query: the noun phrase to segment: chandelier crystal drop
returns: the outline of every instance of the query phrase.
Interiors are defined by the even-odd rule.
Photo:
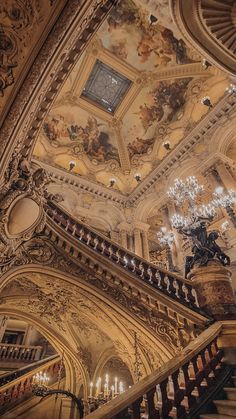
[[[174,241],[174,233],[170,231],[166,231],[168,230],[164,227],[163,226],[157,234],[157,236],[158,240],[163,247],[171,247]]]
[[[232,190],[229,190],[228,193],[224,193],[224,188],[222,187],[217,187],[214,192],[213,194],[213,198],[212,205],[217,208],[221,207],[224,208],[230,207],[236,203],[236,192]]]
[[[196,198],[203,193],[204,189],[203,185],[200,185],[197,180],[195,176],[189,176],[183,181],[182,179],[178,178],[175,179],[173,187],[170,187],[167,193],[168,196],[175,201],[178,206],[181,206],[184,200],[187,200],[191,206],[193,205]]]

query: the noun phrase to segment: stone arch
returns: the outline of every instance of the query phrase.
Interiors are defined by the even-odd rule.
[[[103,333],[108,333],[119,354],[127,354],[127,358],[122,357],[132,371],[133,360],[131,354],[133,350],[133,337],[134,331],[138,332],[143,349],[144,343],[149,342],[149,349],[148,354],[141,349],[144,375],[150,373],[154,364],[159,366],[170,359],[173,355],[173,348],[163,341],[158,336],[121,308],[103,294],[93,288],[81,278],[76,278],[55,269],[36,265],[28,265],[15,268],[3,275],[0,292],[1,304],[0,308],[2,315],[5,310],[8,314],[11,305],[16,314],[16,304],[19,309],[19,314],[36,325],[41,323],[40,331],[50,340],[51,336],[57,336],[57,346],[60,350],[60,354],[64,350],[72,360],[69,368],[71,379],[71,387],[75,388],[79,378],[72,377],[75,366],[79,364],[82,377],[78,382],[88,389],[88,384],[92,375],[88,370],[88,364],[85,351],[79,347],[72,335],[68,324],[74,319],[73,314],[77,306],[81,313],[86,313],[92,323]],[[14,286],[13,281],[18,281],[19,287],[23,287],[24,293],[22,295],[8,298],[8,287]],[[27,300],[27,281],[31,282],[39,295]],[[46,313],[37,308],[40,303],[42,307],[50,306],[49,319]],[[65,331],[59,328],[58,322],[64,322]],[[64,299],[70,299],[68,306],[64,306]],[[29,308],[29,301],[34,305],[31,312]],[[60,293],[57,292],[57,284],[60,285]]]

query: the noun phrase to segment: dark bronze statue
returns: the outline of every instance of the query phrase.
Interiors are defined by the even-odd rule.
[[[220,261],[223,266],[230,265],[230,258],[224,253],[216,242],[220,234],[217,231],[207,232],[207,226],[209,222],[209,218],[200,217],[197,221],[193,222],[191,226],[182,228],[178,231],[185,236],[191,236],[193,243],[192,250],[193,256],[187,256],[185,266],[185,278],[193,267],[206,266],[208,262],[215,259]]]

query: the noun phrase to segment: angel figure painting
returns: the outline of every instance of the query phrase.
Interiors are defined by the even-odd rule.
[[[43,125],[43,129],[44,133],[51,145],[57,148],[62,147],[66,147],[69,153],[76,155],[79,151],[80,153],[84,152],[90,160],[95,160],[100,163],[113,159],[117,160],[119,163],[119,157],[117,148],[112,144],[110,136],[103,123],[98,122],[96,118],[92,116],[88,116],[84,126],[74,121],[69,123],[63,115],[54,115],[47,118]]]
[[[187,63],[192,61],[190,51],[186,46],[182,39],[177,39],[171,30],[162,26],[157,18],[155,25],[150,24],[148,11],[134,3],[132,0],[122,0],[117,8],[113,9],[106,22],[101,29],[100,35],[103,46],[111,51],[115,55],[133,65],[139,70],[155,70],[155,68],[162,66]]]

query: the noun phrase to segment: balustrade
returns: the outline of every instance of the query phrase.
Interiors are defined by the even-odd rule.
[[[23,345],[11,344],[0,343],[0,360],[3,361],[30,361],[39,360],[42,352],[42,347],[40,346],[27,346]]]
[[[1,377],[0,390],[0,417],[5,412],[14,407],[20,403],[32,397],[32,391],[33,377],[36,373],[40,372],[45,373],[50,377],[50,385],[56,382],[58,377],[58,373],[60,366],[60,356],[54,356],[49,359],[51,360],[46,359],[37,363],[33,364],[30,371],[28,371],[29,368],[30,367],[18,370],[14,373],[7,374]],[[17,378],[17,373],[20,375]]]
[[[189,412],[199,398],[211,387],[215,384],[218,376],[221,372],[223,367],[223,350],[218,348],[217,341],[219,335],[222,329],[222,324],[218,323],[211,326],[185,348],[183,354],[176,357],[160,368],[149,376],[145,378],[124,393],[96,411],[87,416],[90,419],[116,419],[120,418],[133,419],[139,419],[143,418],[148,419],[187,419]]]
[[[72,217],[54,203],[49,201],[46,209],[47,215],[50,218],[71,235],[98,253],[109,259],[120,266],[125,268],[140,279],[155,288],[184,304],[196,309],[197,307],[197,302],[195,296],[195,292],[191,284],[177,275],[157,267],[127,250],[114,243],[104,236],[95,232],[85,225],[80,222],[75,221]]]

